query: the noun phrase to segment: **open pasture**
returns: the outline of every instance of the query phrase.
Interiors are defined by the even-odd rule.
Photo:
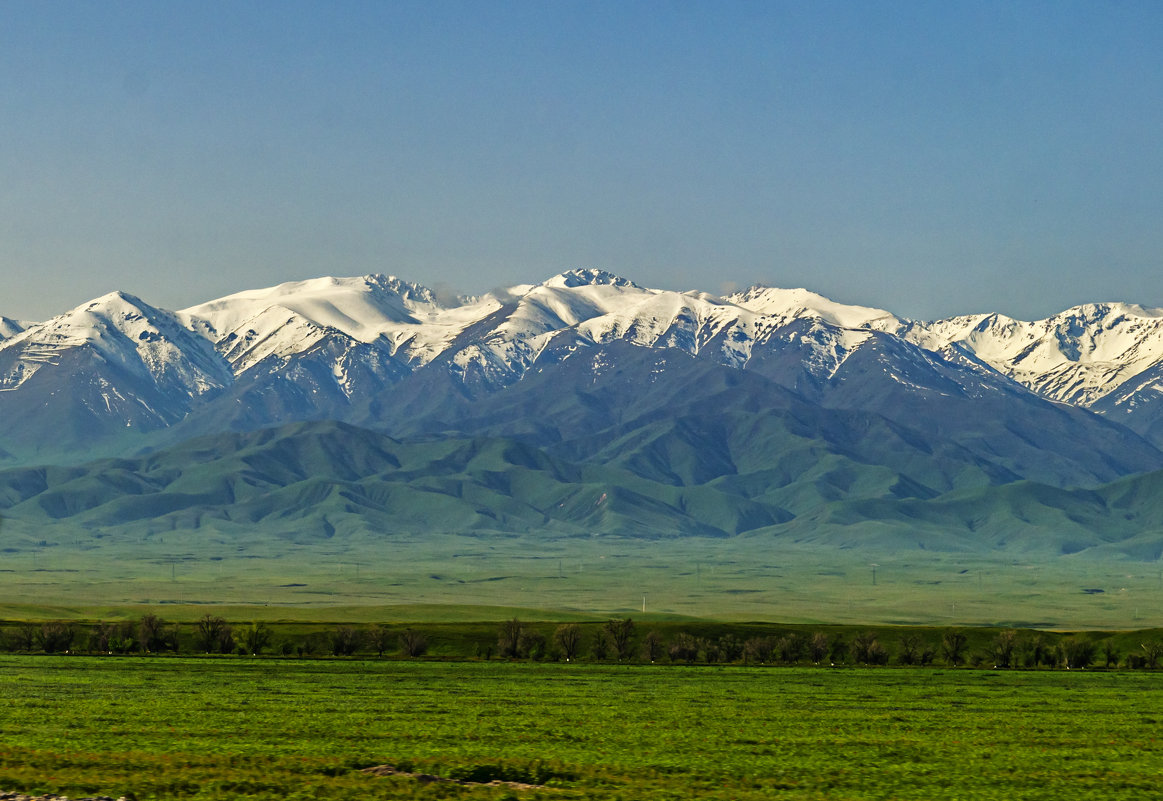
[[[1139,799],[1156,791],[1163,760],[1158,734],[1163,707],[1163,675],[1136,671],[1010,671],[642,666],[513,663],[0,656],[0,788],[68,794],[132,793],[139,799],[374,799],[416,798],[707,799],[1035,798],[1090,797]],[[382,764],[452,778],[525,782],[542,788],[489,787],[368,775],[359,769]]]
[[[177,536],[147,541],[107,542],[96,548],[64,542],[0,556],[0,617],[49,619],[136,616],[146,607],[171,620],[195,620],[209,611],[228,618],[273,620],[422,621],[518,617],[556,620],[632,615],[660,619],[779,620],[791,623],[938,626],[998,625],[1047,629],[1125,629],[1163,626],[1163,569],[1155,562],[987,558],[979,554],[827,551],[750,538],[727,540],[696,538],[656,541],[600,537],[582,541],[517,538],[496,541],[435,535],[429,538],[378,540],[316,548],[287,547],[282,541],[195,541]],[[52,599],[52,606],[29,607],[30,599]]]

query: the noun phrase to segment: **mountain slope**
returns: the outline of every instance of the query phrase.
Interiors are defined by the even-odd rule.
[[[656,448],[664,429],[648,430],[636,445],[618,439],[609,444],[619,455],[603,464],[568,460],[504,437],[402,442],[338,423],[324,422],[205,438],[135,460],[105,460],[70,468],[17,468],[0,471],[0,509],[17,534],[8,535],[9,546],[20,551],[23,536],[50,543],[62,539],[92,547],[178,536],[192,554],[210,538],[247,550],[264,541],[274,547],[313,547],[332,541],[341,549],[354,540],[458,534],[482,537],[532,535],[544,540],[601,535],[648,540],[681,536],[744,537],[757,555],[784,542],[828,548],[905,551],[918,550],[1008,554],[1016,558],[1086,555],[1153,560],[1163,552],[1163,470],[1085,491],[1070,491],[1026,481],[932,494],[898,479],[894,485],[837,453],[803,453],[800,465],[787,461],[753,470],[738,464],[703,484],[671,475],[648,478],[651,469],[683,463],[672,447]],[[806,493],[817,497],[798,514],[785,510],[778,500]],[[775,495],[773,476],[780,469],[790,478]],[[683,430],[674,441],[699,442],[699,433]],[[642,467],[660,454],[664,457],[647,470]],[[738,491],[750,485],[750,498]]]
[[[1163,363],[1163,309],[1151,309],[1123,302],[1081,305],[1044,320],[1025,322],[995,314],[958,317],[931,323],[911,323],[902,330],[904,337],[934,351],[955,344],[1044,397],[1077,406],[1090,407],[1131,378]]]
[[[1163,467],[1163,453],[1134,432],[1161,437],[1152,360],[1163,350],[1163,314],[1129,306],[1086,306],[1035,325],[982,317],[919,324],[901,320],[883,310],[838,304],[807,291],[755,288],[726,298],[645,288],[605,271],[574,269],[544,281],[471,298],[447,297],[392,277],[324,278],[238,293],[173,314],[117,292],[0,341],[0,446],[11,461],[80,461],[94,454],[129,455],[144,448],[171,447],[190,437],[266,428],[303,420],[341,420],[394,436],[501,436],[591,459],[613,459],[660,480],[666,471],[686,483],[732,463],[715,446],[734,437],[732,425],[762,431],[765,419],[782,432],[794,423],[834,451],[933,491],[1028,479],[1060,486],[1091,485]],[[656,455],[630,458],[606,448],[612,441],[636,442],[652,436]],[[876,451],[835,421],[862,420]],[[712,424],[710,414],[742,409],[727,425]],[[1045,398],[1060,394],[1108,415]],[[1104,376],[1124,381],[1121,387],[1094,389]]]
[[[7,339],[23,331],[25,326],[15,320],[0,315],[0,341]]]
[[[48,321],[28,327],[0,345],[0,416],[4,421],[5,447],[26,453],[51,456],[94,449],[140,446],[141,434],[166,428],[184,417],[195,406],[206,402],[232,381],[228,368],[204,339],[185,328],[175,316],[124,293],[111,293]]]

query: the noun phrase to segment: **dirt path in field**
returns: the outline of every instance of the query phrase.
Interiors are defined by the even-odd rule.
[[[488,782],[476,782],[454,779],[431,774],[417,773],[398,770],[393,765],[381,765],[363,769],[361,772],[381,777],[392,776],[400,776],[414,779],[423,784],[438,782],[443,783],[451,783],[469,787],[477,786],[498,787],[506,787],[523,790],[542,789],[550,789],[546,785],[530,784],[518,782],[495,780]]]

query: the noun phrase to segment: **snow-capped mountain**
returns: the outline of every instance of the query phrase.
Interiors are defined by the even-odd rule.
[[[806,289],[783,289],[761,286],[755,286],[744,291],[727,296],[726,301],[786,323],[800,318],[814,318],[843,328],[860,329],[867,328],[885,331],[894,331],[900,327],[901,320],[886,310],[840,304]]]
[[[1163,309],[1149,309],[1129,303],[1081,305],[1044,320],[1025,322],[994,314],[958,317],[930,323],[910,323],[903,331],[903,336],[930,350],[942,350],[951,346],[962,349],[1045,397],[1078,406],[1090,407],[1134,377],[1163,361]]]
[[[5,441],[50,451],[84,447],[87,442],[102,442],[127,430],[152,432],[172,425],[233,381],[230,371],[204,338],[187,329],[175,316],[124,293],[114,291],[45,322],[32,325],[0,343],[0,407],[3,411]]]
[[[112,292],[48,321],[22,330],[6,340],[0,353],[0,390],[16,390],[44,369],[54,370],[74,351],[85,349],[94,360],[154,383],[163,391],[183,393],[191,397],[219,389],[230,381],[230,375],[203,340],[179,322],[175,315],[151,306],[124,292]]]
[[[1162,390],[1163,312],[1126,305],[1084,306],[1040,322],[1025,323],[991,315],[924,323],[902,320],[886,310],[839,304],[805,289],[754,288],[727,297],[647,288],[603,270],[579,270],[475,297],[444,297],[420,285],[385,276],[323,278],[246,291],[175,312],[163,311],[125,293],[112,293],[40,324],[0,324],[0,450],[39,459],[38,454],[124,453],[150,443],[127,435],[160,431],[177,438],[315,419],[344,420],[394,433],[537,431],[550,439],[564,436],[558,425],[598,368],[562,370],[580,357],[605,366],[634,352],[666,352],[685,357],[655,362],[634,380],[656,383],[663,372],[704,364],[753,374],[813,405],[877,415],[932,442],[942,438],[970,458],[990,464],[988,475],[1030,476],[1062,485],[1110,478],[1163,464],[1163,454],[1122,426],[1157,436],[1158,405],[1144,399]],[[543,397],[533,402],[515,390],[537,376]],[[534,426],[524,419],[535,408],[542,418]],[[1084,407],[1119,418],[1116,426]]]
[[[141,538],[205,528],[245,539],[259,526],[278,541],[439,531],[652,537],[764,535],[858,544],[868,538],[946,548],[990,548],[999,543],[1060,553],[1107,548],[1133,558],[1157,559],[1159,550],[1153,490],[1163,473],[1163,311],[1118,304],[1084,306],[1033,324],[991,314],[915,323],[879,309],[839,304],[806,290],[757,287],[727,297],[647,288],[599,269],[574,271],[474,297],[450,297],[393,277],[324,278],[241,292],[173,313],[116,291],[42,323],[0,322],[0,509],[36,543],[52,530]]]

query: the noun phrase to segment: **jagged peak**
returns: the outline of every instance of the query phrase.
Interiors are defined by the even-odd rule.
[[[545,281],[540,285],[555,288],[576,288],[584,286],[610,286],[628,288],[641,289],[641,287],[629,280],[604,270],[588,268],[576,268],[561,273]]]
[[[382,289],[396,294],[405,300],[423,304],[440,305],[448,298],[438,297],[437,292],[422,284],[405,280],[391,274],[369,274],[363,278],[368,287]],[[460,296],[456,296],[456,301],[461,301]]]

